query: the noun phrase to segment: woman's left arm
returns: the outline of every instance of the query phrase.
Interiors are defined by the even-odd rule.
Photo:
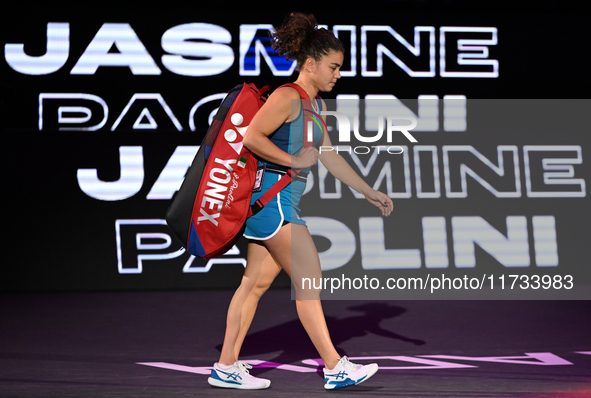
[[[321,147],[319,158],[331,174],[345,184],[364,195],[368,201],[378,207],[384,216],[389,216],[393,209],[393,202],[387,195],[370,187],[351,167],[343,157],[334,150],[322,150]],[[327,148],[332,146],[327,130],[325,131],[320,145]],[[323,100],[323,109],[327,108]]]

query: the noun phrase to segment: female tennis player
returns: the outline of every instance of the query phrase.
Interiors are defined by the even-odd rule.
[[[296,291],[296,307],[299,318],[324,363],[325,389],[335,389],[357,384],[366,380],[378,370],[377,364],[361,365],[353,363],[338,354],[331,340],[319,298],[319,290],[303,291],[301,276],[321,278],[321,268],[317,250],[304,220],[299,217],[299,200],[305,188],[307,171],[320,159],[329,172],[341,181],[365,196],[368,201],[379,208],[383,216],[387,216],[393,211],[393,203],[387,195],[373,189],[365,183],[336,151],[318,151],[318,146],[331,146],[330,138],[320,123],[314,123],[313,146],[304,147],[304,111],[298,91],[291,87],[283,86],[274,91],[253,119],[242,143],[261,159],[259,166],[264,167],[261,186],[256,188],[252,200],[252,204],[290,169],[303,169],[300,174],[259,212],[248,219],[244,235],[249,239],[246,268],[240,285],[232,298],[228,311],[225,337],[219,361],[215,363],[208,381],[212,386],[243,389],[263,389],[270,386],[270,381],[250,375],[248,370],[252,366],[238,360],[240,349],[255,313],[258,302],[282,268],[289,275]],[[317,95],[319,91],[330,92],[338,81],[344,53],[342,44],[329,30],[317,28],[314,16],[293,12],[272,36],[273,48],[288,59],[296,60],[299,74],[295,83],[307,93],[315,113],[319,114],[327,106]]]

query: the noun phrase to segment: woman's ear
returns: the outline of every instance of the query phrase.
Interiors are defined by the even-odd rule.
[[[311,72],[313,71],[315,66],[316,66],[316,63],[314,59],[310,57],[310,58],[307,59],[305,63],[305,67],[306,71]]]

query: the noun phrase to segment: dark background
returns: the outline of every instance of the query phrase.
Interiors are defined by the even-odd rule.
[[[202,97],[226,91],[243,81],[276,86],[295,79],[295,77],[274,77],[263,61],[260,76],[239,76],[239,44],[240,24],[280,24],[289,11],[297,10],[314,13],[319,23],[329,25],[357,25],[357,77],[342,77],[333,92],[324,94],[325,99],[335,98],[337,94],[394,94],[397,98],[415,99],[423,94],[439,95],[461,94],[469,99],[583,99],[589,97],[589,18],[584,2],[538,1],[538,2],[491,1],[341,1],[337,2],[280,2],[273,9],[248,3],[184,4],[123,3],[85,5],[60,1],[39,5],[34,3],[20,4],[2,12],[1,34],[3,47],[6,43],[24,43],[27,55],[41,55],[45,53],[47,22],[70,22],[70,49],[67,63],[56,72],[39,76],[21,74],[9,67],[4,57],[0,63],[0,126],[5,144],[1,147],[4,244],[0,291],[48,291],[48,290],[190,289],[190,288],[233,287],[239,283],[243,265],[235,264],[214,265],[208,273],[182,272],[187,257],[144,262],[142,273],[120,274],[117,266],[115,219],[163,219],[170,200],[148,200],[145,198],[177,146],[198,145],[207,127],[207,115],[213,106],[196,115],[197,131],[191,131],[188,123],[190,108]],[[362,25],[389,25],[412,43],[414,26],[435,26],[438,54],[439,26],[498,27],[499,45],[489,46],[489,58],[499,60],[499,78],[412,78],[385,57],[383,77],[361,77],[360,29]],[[171,72],[162,63],[161,35],[171,27],[199,21],[225,27],[231,34],[235,61],[225,73],[207,77],[184,77]],[[133,75],[128,67],[100,67],[94,75],[71,75],[70,72],[104,22],[129,23],[162,72],[160,75]],[[502,231],[505,215],[526,214],[523,210],[511,210],[515,204],[494,198],[485,192],[447,206],[451,199],[439,199],[425,204],[415,196],[396,202],[399,217],[396,222],[409,225],[410,247],[420,247],[420,216],[427,215],[481,215]],[[107,101],[110,113],[106,126],[101,131],[58,131],[55,125],[38,130],[39,93],[92,93]],[[572,267],[587,262],[588,230],[582,229],[589,218],[588,199],[519,199],[518,209],[538,206],[546,212],[533,214],[557,214],[559,255]],[[143,148],[145,176],[143,188],[135,196],[121,201],[104,202],[85,195],[77,185],[77,169],[97,169],[99,178],[106,181],[119,179],[119,147],[140,145]],[[184,127],[182,132],[162,120],[159,129],[134,131],[131,125],[136,116],[114,131],[109,131],[121,111],[135,93],[160,93]],[[527,136],[521,144],[547,144],[582,145],[586,138],[571,134],[551,140],[549,136]],[[459,141],[477,147],[493,159],[495,145],[511,143],[481,136]],[[423,134],[420,144],[446,144]],[[123,253],[125,263],[136,261],[137,251]],[[245,240],[238,244],[241,254],[228,256],[235,259],[244,258]],[[349,194],[338,207],[357,203]],[[494,263],[486,254],[478,254],[483,264]],[[583,164],[576,167],[578,178],[585,176]],[[285,275],[278,279],[277,285],[287,285]],[[207,263],[196,259],[194,265],[204,267]],[[438,205],[447,209],[437,212]]]

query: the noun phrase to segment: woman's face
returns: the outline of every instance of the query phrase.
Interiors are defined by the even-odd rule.
[[[315,62],[312,68],[312,74],[315,83],[319,91],[328,92],[332,90],[337,80],[341,78],[340,71],[340,67],[342,66],[344,57],[342,52],[333,51],[331,50],[328,54],[322,57],[319,61]]]

